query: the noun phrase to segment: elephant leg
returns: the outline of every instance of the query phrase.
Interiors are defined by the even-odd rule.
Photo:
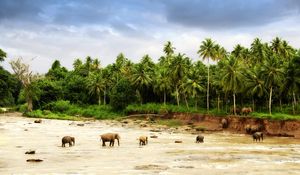
[[[65,147],[65,145],[66,144],[62,143],[62,147]]]
[[[105,141],[101,141],[103,142],[102,146],[106,146],[105,143]]]
[[[112,146],[114,146],[114,140],[112,140]]]

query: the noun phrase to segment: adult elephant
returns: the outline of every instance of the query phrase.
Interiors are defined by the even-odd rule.
[[[102,146],[106,146],[105,143],[106,142],[110,142],[109,146],[114,146],[114,142],[116,138],[118,142],[118,146],[120,146],[119,139],[120,141],[120,137],[118,133],[107,133],[100,135],[101,139],[99,140],[102,140]]]
[[[252,108],[250,107],[243,107],[242,109],[242,113],[243,115],[247,115],[252,112]]]
[[[253,141],[257,141],[255,142],[259,141],[259,143],[261,139],[263,142],[263,133],[261,132],[256,132],[252,135],[253,137]]]
[[[222,129],[223,128],[225,128],[223,129],[228,128],[228,119],[224,118],[221,120]]]

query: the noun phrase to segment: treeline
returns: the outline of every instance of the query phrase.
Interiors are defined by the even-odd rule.
[[[300,52],[278,37],[266,44],[256,37],[249,48],[237,44],[230,53],[210,39],[205,39],[198,48],[199,60],[194,62],[183,53],[177,53],[171,42],[167,42],[163,47],[164,53],[155,64],[147,54],[137,63],[133,63],[121,53],[117,57],[115,62],[105,67],[102,66],[99,59],[88,57],[84,60],[76,59],[73,64],[73,70],[67,70],[57,59],[45,75],[31,78],[27,85],[23,81],[17,66],[22,67],[21,60],[11,62],[16,76],[11,75],[1,67],[1,82],[0,87],[1,94],[0,105],[8,105],[28,103],[32,103],[34,109],[44,109],[52,103],[59,100],[67,100],[74,104],[84,105],[95,104],[104,105],[109,104],[115,109],[119,110],[123,109],[129,104],[137,104],[154,103],[184,105],[188,108],[204,108],[208,110],[229,111],[238,107],[249,106],[255,111],[267,111],[271,114],[274,109],[278,112],[295,114],[299,113],[298,107],[300,80]],[[213,59],[215,64],[202,64],[202,60],[206,60],[210,63]],[[27,76],[31,75],[27,66]],[[21,83],[23,88],[19,91]],[[2,80],[3,76],[7,78]]]

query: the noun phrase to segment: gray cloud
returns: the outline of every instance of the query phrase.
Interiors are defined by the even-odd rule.
[[[229,29],[239,27],[248,27],[268,24],[286,18],[286,17],[295,15],[299,16],[300,1],[294,0],[248,0],[193,0],[189,1],[179,0],[175,0],[171,1],[164,1],[166,10],[166,16],[168,21],[179,24],[187,26],[198,27],[206,29],[216,29],[216,30],[225,28]]]

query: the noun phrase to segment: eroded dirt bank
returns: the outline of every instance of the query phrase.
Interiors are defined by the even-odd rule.
[[[179,113],[173,113],[171,114],[167,114],[161,117],[163,118],[170,119],[178,119],[183,121],[184,123],[189,124],[195,127],[199,126],[203,126],[206,130],[211,131],[219,131],[224,130],[222,129],[221,120],[225,117],[228,121],[228,128],[224,129],[225,130],[235,133],[246,133],[245,128],[247,125],[254,126],[259,126],[263,132],[267,135],[274,136],[278,136],[291,137],[300,138],[300,120],[281,121],[265,119],[257,119],[249,117],[241,116],[231,116],[219,117],[208,115],[195,114]]]
[[[195,135],[183,132],[184,130],[180,129],[154,126],[144,123],[147,121],[131,120],[118,122],[114,121],[72,121],[52,120],[42,119],[42,123],[33,123],[35,119],[22,117],[20,114],[0,114],[0,174],[114,174],[128,174],[132,175],[139,174],[198,174],[271,174],[290,174],[295,175],[300,173],[300,139],[285,137],[268,137],[262,142],[253,142],[251,136],[243,134],[233,134],[226,131],[201,133],[204,137],[204,143],[200,144],[195,144]],[[111,147],[102,147],[99,139],[99,135],[106,132],[117,132],[121,134],[120,146]],[[70,135],[76,137],[76,143],[74,147],[61,148],[61,138],[66,135]],[[156,136],[158,138],[149,138],[149,144],[145,146],[139,146],[136,138],[141,135]],[[26,162],[27,159],[40,159],[44,161],[38,163]],[[36,150],[36,155],[24,154],[29,150]],[[176,139],[182,141],[182,143],[175,143]],[[190,127],[182,127],[187,129]]]

